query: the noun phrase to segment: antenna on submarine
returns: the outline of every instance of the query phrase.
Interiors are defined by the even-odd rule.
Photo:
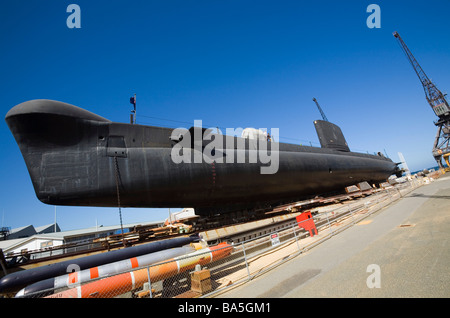
[[[135,96],[130,98],[130,103],[135,107],[133,108],[135,109],[131,110],[130,119],[130,124],[135,124],[136,122],[136,94],[133,95]]]

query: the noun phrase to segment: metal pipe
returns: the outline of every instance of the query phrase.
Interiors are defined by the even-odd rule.
[[[114,262],[171,248],[178,247],[200,240],[199,236],[194,235],[162,240],[158,241],[121,249],[65,261],[51,264],[8,274],[0,279],[0,293],[15,292],[31,284],[47,279],[66,274],[69,266],[77,266],[81,270]]]

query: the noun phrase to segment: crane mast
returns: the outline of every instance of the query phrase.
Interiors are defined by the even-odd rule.
[[[402,49],[420,80],[424,90],[427,101],[436,115],[440,119],[434,123],[438,128],[438,129],[433,147],[432,153],[440,168],[443,168],[442,161],[441,159],[444,158],[449,168],[450,166],[448,159],[450,155],[450,106],[444,95],[434,84],[428,77],[407,46],[397,31],[392,34],[398,41]]]
[[[313,98],[313,100],[315,103],[317,107],[318,108],[321,115],[324,121],[328,121],[328,120],[325,114],[321,108],[319,104],[315,98]]]
[[[441,119],[445,117],[450,117],[450,108],[448,103],[444,95],[432,82],[428,77],[400,36],[397,31],[392,34],[398,39],[401,46],[407,57],[414,69],[421,82],[425,92],[426,98],[428,102],[437,116]]]

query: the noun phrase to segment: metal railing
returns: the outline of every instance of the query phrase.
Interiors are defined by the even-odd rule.
[[[126,271],[113,275],[102,277],[95,270],[90,269],[90,273],[97,273],[98,277],[81,283],[82,274],[70,273],[65,277],[67,283],[64,288],[50,289],[29,294],[24,297],[40,297],[109,298],[115,297],[128,298],[167,298],[220,297],[220,293],[225,291],[230,287],[242,284],[262,274],[308,250],[359,222],[406,195],[424,183],[421,178],[412,180],[394,187],[387,188],[353,203],[346,204],[332,210],[315,213],[312,217],[318,233],[312,236],[308,231],[300,227],[301,223],[296,223],[291,226],[232,245],[225,243],[208,247],[204,245],[199,249],[188,254],[162,262],[141,267],[131,268]],[[310,222],[310,218],[302,222]]]

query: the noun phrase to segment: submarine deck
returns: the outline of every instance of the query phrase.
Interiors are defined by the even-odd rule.
[[[358,298],[386,297],[390,298],[417,297],[450,297],[450,251],[448,244],[450,237],[450,174],[445,174],[429,185],[417,188],[400,200],[377,212],[353,226],[318,245],[252,280],[214,295],[219,298],[274,298],[335,297]]]

